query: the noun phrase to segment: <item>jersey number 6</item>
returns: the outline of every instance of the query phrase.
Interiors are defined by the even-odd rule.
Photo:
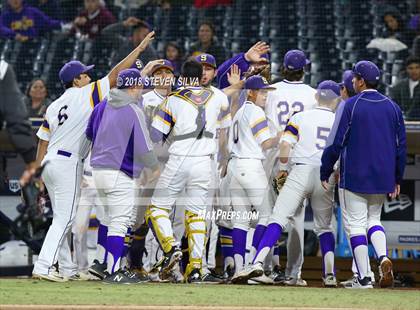
[[[59,110],[58,117],[59,122],[58,124],[59,126],[63,124],[68,118],[68,115],[65,113],[68,107],[66,104],[65,106],[64,106]]]

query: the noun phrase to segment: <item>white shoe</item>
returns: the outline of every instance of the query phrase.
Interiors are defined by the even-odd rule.
[[[246,284],[248,279],[255,278],[263,275],[264,274],[264,270],[261,263],[257,263],[255,264],[249,265],[245,267],[246,268],[237,273],[235,273],[231,280],[233,284]]]
[[[336,278],[334,274],[327,274],[323,279],[324,287],[337,287],[337,282]]]
[[[307,286],[307,282],[301,278],[302,277],[296,278],[288,277],[284,282],[285,285],[290,286],[296,286],[305,287]]]
[[[39,274],[33,273],[32,276],[33,279],[44,280],[52,282],[67,282],[68,280],[67,278],[60,276],[57,272],[53,271],[48,274]]]
[[[389,287],[393,287],[394,278],[393,273],[393,267],[392,263],[390,259],[386,257],[384,257],[381,261],[379,268],[379,273],[380,277],[379,282],[379,287],[384,288]]]
[[[99,280],[98,278],[94,276],[87,272],[86,273],[82,272],[80,272],[68,277],[63,277],[70,281],[90,281]]]
[[[372,289],[373,287],[370,277],[366,277],[362,279],[360,279],[357,277],[356,276],[353,280],[352,284],[349,286],[345,286],[345,288],[350,289]]]
[[[252,278],[248,280],[248,284],[254,285],[263,284],[270,285],[274,284],[274,282],[272,278],[264,274],[258,277]]]

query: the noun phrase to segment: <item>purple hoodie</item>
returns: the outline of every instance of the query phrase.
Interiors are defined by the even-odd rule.
[[[227,60],[218,67],[218,74],[217,72],[218,80],[218,87],[219,89],[223,89],[229,86],[231,86],[230,85],[227,78],[227,73],[229,73],[232,65],[235,64],[238,66],[241,72],[241,78],[243,78],[244,73],[247,72],[251,64],[251,63],[246,60],[244,54],[245,56],[245,53],[241,53]]]
[[[43,32],[61,28],[61,22],[50,18],[42,12],[36,8],[24,5],[21,11],[17,13],[8,6],[3,12],[0,17],[0,30],[1,28],[0,36],[8,38],[14,38],[17,33],[31,38],[38,37]]]
[[[87,138],[92,141],[91,166],[94,168],[99,168],[120,170],[130,177],[135,178],[139,177],[142,170],[145,166],[149,167],[157,164],[157,160],[152,151],[152,143],[150,140],[144,113],[135,100],[129,97],[122,90],[114,89],[110,91],[110,100],[105,99],[94,108],[87,127],[86,134]],[[150,160],[145,160],[148,155]]]

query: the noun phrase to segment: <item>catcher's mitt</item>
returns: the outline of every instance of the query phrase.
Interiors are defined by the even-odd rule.
[[[286,171],[280,171],[278,175],[274,178],[272,183],[274,190],[276,193],[278,195],[281,189],[284,185],[286,181],[288,174]]]

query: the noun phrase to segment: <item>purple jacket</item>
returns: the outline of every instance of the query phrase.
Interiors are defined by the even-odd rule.
[[[232,65],[235,64],[238,66],[241,72],[241,78],[243,78],[244,73],[247,72],[250,66],[250,62],[249,62],[244,58],[245,53],[241,53],[227,60],[218,67],[218,87],[219,89],[223,89],[229,86],[231,86],[230,85],[227,78],[227,73],[229,73]]]
[[[12,38],[18,33],[22,35],[27,36],[31,38],[37,37],[43,32],[61,28],[61,22],[57,20],[52,19],[36,8],[25,5],[21,12],[17,13],[10,9],[11,8],[6,8],[0,16],[1,37]]]
[[[105,99],[94,108],[87,127],[86,136],[92,141],[91,162],[92,168],[99,168],[120,170],[132,178],[138,178],[144,167],[152,167],[157,164],[157,160],[152,151],[152,143],[150,140],[144,113],[135,100],[121,90],[113,89],[110,93],[110,100]]]

